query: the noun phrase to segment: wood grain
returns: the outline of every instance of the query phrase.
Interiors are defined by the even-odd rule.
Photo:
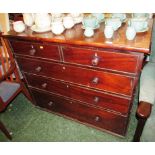
[[[123,95],[131,96],[134,86],[134,78],[132,77],[107,72],[99,71],[78,67],[67,65],[50,62],[40,61],[38,61],[34,59],[29,59],[21,58],[17,57],[17,60],[21,68],[24,72],[36,74],[53,78],[70,82],[93,88],[110,92]]]
[[[132,73],[136,73],[138,68],[138,59],[140,55],[141,54],[137,54],[123,53],[122,51],[118,51],[114,52],[105,50],[97,50],[82,48],[78,48],[67,46],[63,47],[62,47],[64,62],[66,62],[76,64],[80,64],[89,66],[97,68],[101,68],[118,71],[122,71]],[[94,63],[95,58],[98,58],[98,60],[97,64]]]
[[[133,41],[128,41],[125,35],[127,26],[127,22],[122,24],[122,25],[114,34],[113,38],[109,40],[104,37],[104,22],[100,25],[99,29],[96,29],[93,37],[89,38],[84,36],[84,29],[82,29],[82,24],[77,24],[71,29],[65,30],[63,34],[58,36],[54,35],[52,32],[42,33],[36,33],[31,31],[28,27],[24,33],[18,33],[11,31],[6,34],[1,34],[1,36],[10,42],[10,46],[25,79],[25,83],[29,88],[34,99],[34,104],[47,110],[75,120],[82,123],[119,135],[124,136],[127,130],[128,122],[133,101],[134,92],[141,72],[144,57],[150,54],[151,37],[152,29],[152,20],[149,20],[149,28],[147,32],[142,33],[138,33]]]
[[[109,40],[104,37],[104,28],[105,24],[101,23],[100,28],[95,30],[95,34],[93,37],[89,38],[85,37],[84,34],[84,29],[82,29],[82,24],[78,24],[73,27],[72,29],[66,30],[65,30],[63,34],[58,36],[54,35],[52,32],[42,33],[36,33],[29,29],[22,33],[17,33],[13,30],[5,34],[3,34],[3,37],[16,38],[21,40],[22,39],[38,41],[42,42],[44,41],[65,44],[70,44],[84,46],[106,48],[122,50],[130,50],[135,52],[135,51],[144,53],[148,53],[150,52],[149,48],[150,48],[151,37],[152,27],[153,22],[151,18],[149,21],[149,28],[147,32],[137,34],[134,40],[129,42],[126,38],[125,34],[127,26],[127,22],[123,24],[122,25],[115,33],[112,39],[113,40]]]
[[[81,104],[78,102],[72,101],[62,98],[59,96],[45,93],[40,91],[36,91],[35,89],[31,89],[31,91],[37,104],[38,105],[44,108],[48,109],[52,112],[53,111],[57,113],[59,113],[75,119],[79,121],[88,123],[100,128],[101,129],[105,129],[115,133],[121,135],[125,136],[126,132],[127,125],[128,119],[127,117],[119,116],[121,115],[116,115],[112,113],[102,110],[98,110],[83,104]]]
[[[124,115],[128,115],[129,111],[130,101],[130,99],[114,95],[113,95],[99,91],[95,91],[95,90],[83,87],[82,87],[65,82],[60,82],[60,81],[47,78],[41,76],[37,76],[32,74],[25,74],[25,76],[29,86],[37,88],[61,95],[65,97],[69,97],[70,99],[79,101],[84,102],[87,104],[92,105],[95,107],[96,107],[113,111],[113,112],[118,113]]]
[[[10,40],[10,43],[13,49],[14,53],[26,56],[29,56],[34,57],[47,59],[47,58],[51,60],[58,60],[58,61],[60,60],[59,47],[56,45],[47,44],[43,43],[41,44],[33,42],[27,42],[14,40]]]

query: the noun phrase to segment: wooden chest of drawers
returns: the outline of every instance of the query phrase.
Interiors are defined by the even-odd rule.
[[[120,136],[125,136],[127,130],[134,93],[141,70],[144,57],[144,53],[149,53],[149,48],[145,50],[140,48],[116,46],[112,47],[104,42],[98,45],[94,40],[90,43],[79,38],[80,42],[72,41],[68,42],[65,40],[45,39],[43,35],[39,33],[39,36],[20,36],[11,34],[4,36],[9,42],[18,64],[23,74],[30,92],[33,98],[35,105],[54,113],[77,121]]]

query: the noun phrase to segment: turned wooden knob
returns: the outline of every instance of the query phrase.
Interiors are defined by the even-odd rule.
[[[99,97],[94,97],[94,102],[97,103],[99,102]]]
[[[99,83],[99,79],[100,78],[97,77],[93,78],[92,83],[93,84],[98,84]]]
[[[99,122],[100,121],[100,117],[98,116],[95,117],[95,122]]]
[[[30,49],[29,51],[30,55],[33,55],[31,56],[35,55],[36,51],[36,49]]]
[[[50,106],[54,105],[53,104],[53,102],[51,101],[47,104]]]
[[[97,66],[99,63],[99,57],[95,56],[92,60],[92,62],[91,62],[93,66]]]
[[[43,83],[41,86],[43,87],[41,88],[46,88],[47,87],[47,83]]]
[[[35,67],[35,71],[40,72],[42,68],[39,66],[36,68]]]

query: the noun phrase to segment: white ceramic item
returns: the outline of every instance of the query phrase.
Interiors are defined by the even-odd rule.
[[[114,31],[112,26],[105,26],[104,33],[105,37],[109,39],[112,38]]]
[[[115,32],[119,27],[120,27],[122,23],[120,19],[118,18],[108,18],[110,19],[106,19],[105,23],[107,26],[111,26]]]
[[[32,26],[34,23],[34,19],[32,14],[30,13],[23,13],[23,17],[24,23],[28,26]]]
[[[91,28],[86,28],[84,32],[84,35],[87,37],[92,37],[94,34],[94,30]]]
[[[132,26],[128,27],[127,26],[126,34],[126,38],[129,40],[133,40],[135,38],[136,34],[136,29],[135,31],[134,27],[130,27]]]
[[[48,13],[36,13],[35,16],[35,25],[40,29],[44,29],[50,27],[51,23],[51,18]]]
[[[57,35],[60,35],[62,32],[63,34],[63,32],[65,29],[62,22],[60,21],[54,21],[56,22],[52,22],[51,27],[52,32]]]
[[[67,16],[63,18],[63,24],[66,29],[69,29],[73,27],[74,26],[74,22],[73,17],[69,16]]]
[[[89,27],[90,28],[95,29],[99,27],[99,23],[96,17],[91,15],[87,16],[86,15],[83,19],[82,23],[83,25],[84,30],[85,29]]]
[[[80,17],[75,17],[74,20],[74,24],[78,24],[82,22],[83,20],[83,16],[78,16]]]
[[[93,13],[92,15],[96,17],[99,23],[101,23],[104,19],[104,14],[102,13]]]
[[[80,15],[80,13],[70,13],[70,15],[74,18],[81,16]]]
[[[52,22],[58,22],[56,21],[62,22],[63,21],[63,17],[56,17],[52,16]]]
[[[147,29],[148,25],[148,23],[146,19],[147,18],[133,18],[128,21],[129,26],[131,26],[135,28],[136,32],[143,31],[141,30]]]
[[[121,22],[125,21],[126,17],[126,14],[124,13],[113,13],[112,16],[112,18],[118,18],[122,21]]]
[[[57,18],[63,17],[65,15],[62,13],[51,13],[52,17]]]
[[[25,29],[25,25],[23,21],[15,21],[17,22],[13,22],[13,27],[14,31],[18,32],[19,33],[23,32]]]
[[[149,16],[149,14],[147,13],[133,13],[132,16],[134,18],[148,18]]]
[[[51,27],[43,28],[45,29],[41,28],[41,29],[36,26],[36,25],[32,25],[34,26],[31,26],[31,30],[38,33],[42,33],[46,32],[51,31]]]

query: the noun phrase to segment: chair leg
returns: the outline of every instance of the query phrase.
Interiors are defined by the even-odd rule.
[[[140,141],[140,137],[141,137],[144,126],[147,119],[139,118],[138,121],[138,123],[135,133],[133,140],[133,142],[139,142]]]
[[[0,122],[0,129],[5,135],[8,139],[12,140],[12,137],[9,132],[1,121]]]
[[[32,101],[32,96],[31,98],[30,94],[24,85],[22,83],[22,92],[25,96],[25,98],[26,96],[31,103]]]

